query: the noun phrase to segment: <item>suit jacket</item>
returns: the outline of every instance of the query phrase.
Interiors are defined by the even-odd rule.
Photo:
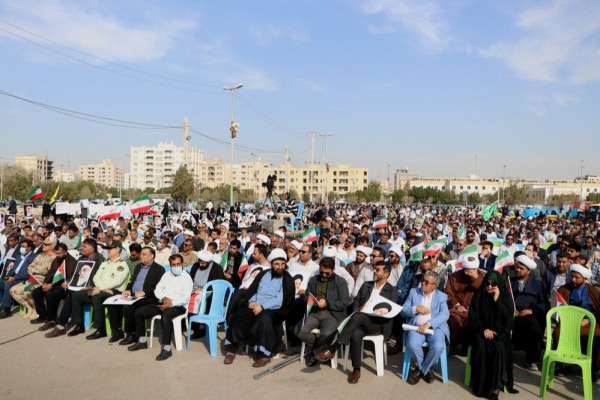
[[[241,282],[241,280],[238,275],[242,260],[243,259],[241,258],[246,256],[240,251],[237,252],[234,257],[234,261],[233,272],[232,271],[231,278],[227,280],[232,284],[232,286],[236,289],[240,286]],[[222,278],[220,279],[224,279],[226,278]]]
[[[25,257],[20,254],[16,257],[12,268],[7,272],[6,277],[14,277],[16,281],[24,281],[28,279],[29,274],[27,268],[35,258],[38,255],[31,250]],[[19,274],[15,274],[17,268],[22,261],[24,261],[18,273]]]
[[[375,285],[375,281],[366,281],[361,287],[354,301],[353,308],[355,312],[364,306],[369,299]],[[393,302],[396,302],[398,297],[397,290],[388,282],[386,282],[381,289],[380,294],[383,297]],[[383,325],[382,332],[386,341],[391,336],[393,324],[393,319],[388,319],[388,321]]]
[[[148,266],[149,270],[148,273],[144,281],[143,286],[143,290],[146,298],[154,299],[154,300],[158,301],[154,295],[154,292],[157,285],[165,271],[164,267],[154,262],[153,262]],[[125,289],[130,292],[132,288],[142,267],[141,263],[135,267],[133,276]]]
[[[434,290],[430,311],[431,313],[431,319],[428,321],[432,329],[436,330],[441,329],[445,335],[448,344],[451,336],[447,322],[450,315],[447,304],[447,295],[438,290]],[[402,308],[401,314],[406,320],[407,324],[416,325],[417,314],[413,313],[413,307],[417,306],[422,304],[423,292],[420,288],[413,288]]]
[[[286,271],[284,271],[282,279],[283,297],[281,308],[276,310],[263,310],[262,312],[274,313],[273,321],[277,324],[282,323],[291,311],[295,300],[295,284],[290,274]],[[259,273],[246,291],[242,295],[240,301],[236,303],[236,309],[240,307],[247,307],[247,302],[253,295],[257,293],[260,282],[267,273],[271,271],[271,269],[266,269]],[[231,309],[231,313],[235,312],[235,309]]]
[[[66,281],[69,282],[73,275],[75,271],[77,263],[77,260],[68,253],[65,259],[64,258],[65,264]],[[52,262],[49,270],[44,279],[44,283],[52,283],[52,281],[56,272],[63,261],[56,257]],[[60,281],[55,284],[55,287],[59,285],[64,281]]]
[[[489,272],[494,270],[495,263],[497,256],[490,254],[487,259],[485,263],[484,262],[484,258],[480,256],[479,257],[479,268]]]
[[[326,309],[329,310],[336,320],[340,322],[347,316],[346,312],[349,301],[349,295],[347,283],[343,278],[336,274],[334,274],[331,280],[328,282],[325,300],[326,300]],[[319,282],[320,276],[314,276],[309,279],[304,298],[307,302],[310,297],[308,293],[312,293],[316,298],[317,286]]]
[[[210,270],[207,281],[208,282],[215,280],[220,280],[218,279],[225,280],[224,276],[223,269],[220,265],[212,261],[209,266]],[[190,273],[192,280],[194,280],[196,274],[199,269],[199,264],[197,261],[192,267]]]

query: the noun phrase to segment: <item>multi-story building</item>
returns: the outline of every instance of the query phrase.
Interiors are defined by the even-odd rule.
[[[123,189],[124,187],[124,171],[123,167],[114,165],[111,160],[107,159],[97,164],[83,164],[79,166],[78,173],[79,176],[82,180],[91,181],[97,184],[107,187],[113,187]]]
[[[28,172],[33,172],[34,180],[42,182],[49,181],[53,180],[54,168],[54,161],[45,157],[39,157],[35,155],[23,155],[21,156],[15,156],[15,166],[22,167]]]
[[[178,168],[185,163],[184,158],[184,148],[177,146],[172,142],[159,142],[158,146],[153,146],[131,147],[130,176],[130,186],[133,188],[143,189],[149,187],[156,189],[172,185],[172,180]],[[187,163],[188,169],[194,178],[196,183],[201,183],[201,163],[203,162],[204,154],[203,150],[193,148],[189,148]]]
[[[58,170],[54,172],[53,176],[53,180],[57,182],[63,182],[65,183],[72,182],[76,181],[78,177],[77,177],[75,173]]]

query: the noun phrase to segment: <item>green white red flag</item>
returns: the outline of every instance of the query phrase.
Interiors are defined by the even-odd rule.
[[[356,312],[355,310],[353,313],[352,313],[339,324],[338,329],[338,333],[341,334],[342,330],[346,327],[351,318]]]
[[[373,228],[377,229],[379,228],[383,228],[387,227],[387,220],[385,216],[381,216],[381,217],[375,219],[373,224]]]
[[[225,270],[227,268],[228,256],[228,250],[224,250],[226,251],[222,254],[220,263],[219,263],[221,267]]]
[[[318,301],[315,296],[311,293],[309,293],[309,298],[307,302],[306,314],[307,316],[310,312],[312,308],[317,302]]]
[[[476,244],[465,248],[461,253],[461,255],[465,256],[469,256],[473,255],[476,257],[478,257],[478,247]]]
[[[426,235],[420,232],[415,235],[415,239],[412,246],[409,250],[410,256],[407,262],[414,261],[420,261],[423,257],[425,245],[427,244],[427,239]]]
[[[457,238],[458,236],[458,239],[462,240],[466,238],[466,228],[464,224],[463,222],[459,228]]]
[[[43,197],[43,193],[39,185],[32,189],[32,191],[27,195],[26,200],[27,201],[31,201],[39,199]]]
[[[447,241],[447,238],[442,238],[444,239],[440,239],[428,242],[424,247],[423,255],[426,257],[434,257],[439,254],[442,250],[443,247]]]
[[[145,195],[137,199],[135,199],[130,208],[131,213],[134,214],[140,213],[147,212],[149,211],[151,207],[150,202],[148,195]]]
[[[240,279],[244,279],[243,278],[244,273],[248,270],[249,266],[247,259],[244,253],[242,251],[242,259],[241,264],[238,271],[238,275]]]
[[[557,291],[556,292],[556,300],[557,306],[559,306],[568,305],[568,303],[561,294]]]
[[[303,243],[311,243],[318,240],[315,228],[311,226],[304,232],[300,235],[300,237]]]
[[[511,255],[507,250],[505,250],[497,256],[495,263],[494,270],[499,272],[502,273],[504,267],[512,266],[514,263],[513,257]]]
[[[156,215],[159,213],[160,209],[160,204],[161,203],[157,202],[150,207],[149,212],[152,215]]]
[[[115,206],[107,213],[99,217],[98,220],[101,221],[107,219],[116,219],[120,217],[123,206],[123,202],[120,202],[119,204]]]
[[[60,265],[58,269],[56,271],[53,278],[52,283],[53,285],[61,281],[65,280],[66,274],[65,265],[65,261],[63,261]]]

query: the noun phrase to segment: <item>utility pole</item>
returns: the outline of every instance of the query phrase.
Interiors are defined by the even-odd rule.
[[[323,164],[322,177],[322,187],[323,193],[322,202],[325,203],[328,201],[327,195],[328,195],[327,191],[328,165],[327,167],[328,161],[328,153],[327,138],[334,135],[333,133],[326,134],[320,133],[318,135],[325,138],[325,156]]]
[[[188,134],[188,117],[184,118],[183,135],[183,165],[187,167],[188,163],[189,151],[189,147],[188,143],[191,138]]]
[[[286,144],[285,149],[285,155],[286,173],[286,177],[285,181],[286,193],[289,193],[289,178],[290,180],[289,173],[289,159],[290,161],[289,152],[289,148]]]
[[[505,200],[505,173],[506,165],[503,165],[503,170],[502,187],[502,203],[504,206]]]
[[[581,160],[580,169],[580,209],[584,210],[584,206],[583,187],[583,176],[584,162],[585,161]]]
[[[314,154],[314,141],[315,135],[320,134],[319,132],[310,131],[310,132],[305,133],[308,135],[312,135],[311,150],[311,160],[309,170],[309,202],[313,201],[313,176]]]

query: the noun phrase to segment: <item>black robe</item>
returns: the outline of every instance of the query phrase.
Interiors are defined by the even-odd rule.
[[[514,309],[514,304],[508,290],[507,283],[500,275],[499,279],[500,295],[497,301],[494,301],[492,296],[488,294],[485,285],[489,275],[495,272],[490,272],[485,277],[482,285],[478,289],[471,302],[469,310],[468,322],[473,332],[473,343],[470,361],[472,374],[473,393],[480,397],[488,397],[497,389],[504,385],[513,388],[513,362],[512,357],[513,347],[510,333],[513,327]],[[487,328],[498,333],[492,340],[485,339],[484,332]]]

